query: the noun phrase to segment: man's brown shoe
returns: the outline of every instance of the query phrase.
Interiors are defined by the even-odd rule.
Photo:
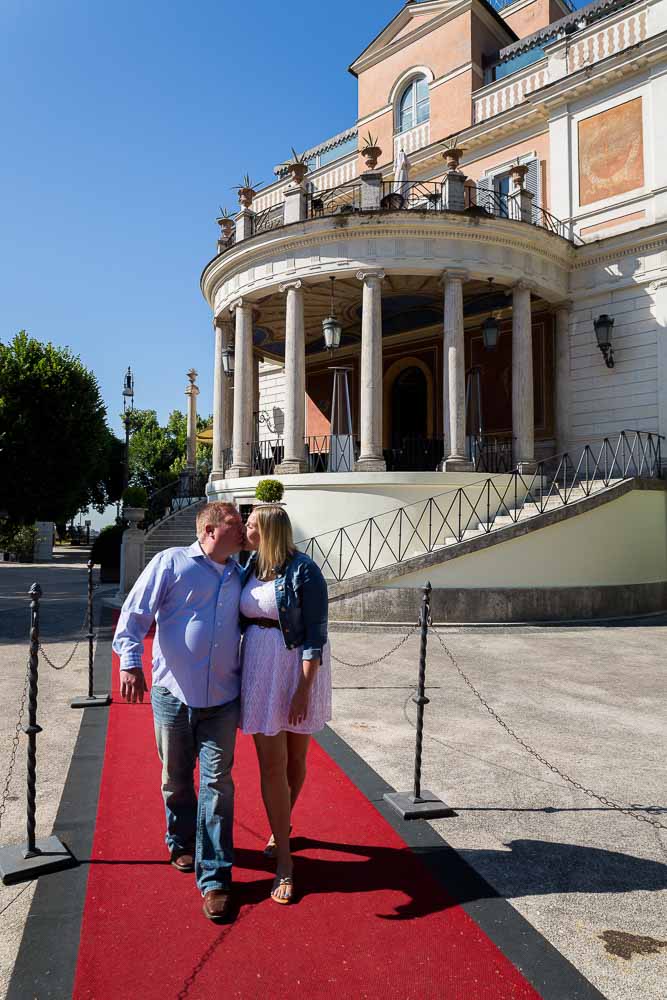
[[[194,871],[194,858],[191,852],[185,851],[172,851],[170,859],[170,863],[179,871],[185,873],[190,873]]]
[[[210,921],[219,922],[223,921],[229,917],[231,910],[232,895],[230,890],[213,889],[204,894],[203,909],[204,914]]]

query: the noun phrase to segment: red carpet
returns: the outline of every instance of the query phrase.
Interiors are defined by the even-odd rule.
[[[257,766],[251,739],[239,738],[235,768],[237,796],[235,877],[240,909],[234,924],[217,927],[204,919],[193,876],[179,873],[166,863],[158,761],[154,745],[150,704],[129,706],[116,700],[111,708],[93,852],[84,913],[74,995],[77,1000],[126,1000],[160,998],[353,998],[473,1000],[535,1000],[538,995],[462,909],[453,904],[383,818],[318,746],[312,747],[308,780],[295,814],[295,876],[302,895],[298,904],[281,908],[268,899],[272,871],[261,853],[268,831],[259,792]]]

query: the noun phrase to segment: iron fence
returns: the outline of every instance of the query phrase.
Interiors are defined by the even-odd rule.
[[[443,206],[442,195],[442,181],[430,182],[418,181],[416,182],[383,182],[380,209],[393,211],[402,210],[442,210]]]
[[[623,431],[615,441],[605,439],[599,447],[583,446],[576,454],[564,453],[535,464],[530,471],[518,468],[507,474],[486,479],[480,483],[449,491],[322,534],[300,542],[302,549],[316,561],[328,579],[344,580],[424,554],[471,537],[571,503],[623,479],[636,477],[657,478],[661,475],[661,439],[659,435],[638,431]]]
[[[169,516],[176,511],[199,501],[205,497],[205,491],[209,473],[195,473],[188,475],[182,475],[176,480],[156,491],[150,496],[143,524],[146,530],[159,521]]]
[[[262,211],[257,213],[254,217],[252,227],[253,231],[253,235],[278,228],[284,226],[284,203],[275,206],[271,206]]]
[[[347,182],[334,188],[317,191],[313,191],[308,194],[308,219],[338,214],[346,214],[361,210],[361,184],[357,182]]]

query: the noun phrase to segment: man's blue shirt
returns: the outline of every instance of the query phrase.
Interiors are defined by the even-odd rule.
[[[152,683],[166,688],[183,703],[196,708],[213,707],[234,700],[240,694],[239,625],[239,604],[241,588],[241,567],[231,556],[225,564],[215,564],[203,551],[198,541],[187,547],[170,548],[155,556],[141,574],[124,603],[114,637],[113,648],[120,658],[120,669],[135,669],[142,666],[143,641],[154,620],[157,624],[152,654]]]

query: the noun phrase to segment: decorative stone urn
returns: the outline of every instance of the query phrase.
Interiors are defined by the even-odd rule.
[[[524,164],[515,164],[510,167],[510,176],[513,183],[517,189],[522,190],[525,186],[525,179],[528,172],[528,166]]]
[[[137,528],[139,523],[144,520],[146,508],[140,507],[133,507],[123,506],[123,515],[130,523],[130,528]]]
[[[256,193],[255,189],[251,187],[240,187],[238,191],[238,196],[239,204],[244,208],[250,208]]]
[[[374,145],[372,146],[366,146],[360,151],[364,159],[367,169],[375,169],[383,150],[378,146]]]
[[[307,163],[303,162],[289,162],[287,165],[288,170],[291,175],[292,181],[299,186],[303,181],[306,174],[309,168]]]
[[[231,236],[234,229],[235,221],[232,217],[226,216],[221,216],[216,219],[216,222],[219,226],[221,230],[221,239],[227,241]]]
[[[452,147],[445,150],[442,155],[446,163],[446,168],[448,172],[453,172],[458,171],[460,159],[466,150],[462,147]]]

